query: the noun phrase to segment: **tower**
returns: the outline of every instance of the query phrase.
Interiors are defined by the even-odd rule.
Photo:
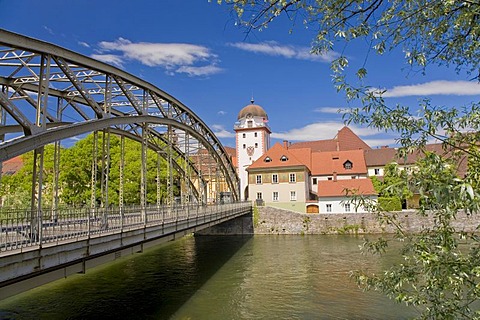
[[[239,113],[234,128],[236,135],[236,148],[238,172],[240,180],[240,193],[241,199],[246,199],[248,196],[248,176],[246,168],[256,160],[270,148],[270,136],[271,132],[268,124],[268,116],[262,107],[254,104],[254,100],[252,99],[250,104],[244,107]]]

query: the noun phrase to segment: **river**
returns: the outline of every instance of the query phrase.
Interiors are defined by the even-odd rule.
[[[222,236],[187,237],[149,250],[141,254],[125,257],[112,263],[90,270],[85,275],[75,275],[10,298],[0,302],[0,319],[223,319],[407,319],[416,315],[414,310],[398,304],[375,292],[362,292],[349,277],[349,271],[361,268],[376,270],[389,265],[395,257],[374,257],[361,254],[358,247],[362,242],[362,237],[317,235],[301,236],[266,236],[256,235],[252,237]]]

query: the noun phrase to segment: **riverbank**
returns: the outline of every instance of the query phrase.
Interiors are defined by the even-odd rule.
[[[370,234],[393,233],[396,231],[394,224],[381,223],[377,220],[374,214],[367,213],[335,214],[305,214],[269,206],[254,208],[254,234]],[[432,225],[432,220],[427,217],[422,217],[416,214],[414,210],[410,210],[393,213],[405,231],[414,233],[419,231]],[[459,231],[475,231],[480,223],[478,217],[463,213],[459,213],[453,226]]]

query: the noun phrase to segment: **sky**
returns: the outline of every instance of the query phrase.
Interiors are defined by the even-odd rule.
[[[145,0],[136,2],[123,0],[109,1],[87,0],[44,0],[40,1],[18,0],[0,0],[0,28],[55,44],[113,65],[149,82],[178,99],[200,117],[212,130],[225,146],[235,147],[235,135],[233,129],[239,111],[253,100],[268,113],[272,144],[284,140],[292,142],[331,139],[344,124],[339,109],[360,106],[358,102],[347,102],[343,94],[336,92],[331,79],[330,63],[343,49],[353,66],[365,63],[368,70],[368,84],[374,87],[387,89],[386,102],[416,105],[420,99],[429,98],[434,103],[445,106],[459,105],[480,100],[480,84],[468,81],[468,76],[443,67],[429,67],[426,73],[411,69],[406,63],[401,49],[381,55],[367,54],[368,47],[361,43],[349,45],[347,51],[342,47],[324,56],[310,55],[310,44],[315,35],[315,28],[307,28],[297,21],[293,23],[284,16],[272,23],[265,30],[248,32],[236,24],[236,17],[227,5],[218,5],[216,0]],[[351,125],[351,129],[373,148],[386,145],[395,146],[395,136],[363,127]]]

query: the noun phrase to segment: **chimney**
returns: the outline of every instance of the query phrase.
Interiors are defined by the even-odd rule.
[[[337,180],[337,173],[335,170],[333,173],[333,181],[336,182]]]
[[[289,144],[287,140],[283,140],[283,144],[284,148],[288,149]]]

